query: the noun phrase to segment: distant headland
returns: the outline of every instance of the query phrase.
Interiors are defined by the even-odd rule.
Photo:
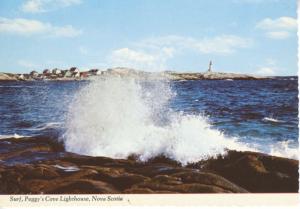
[[[55,68],[51,70],[50,69],[46,69],[41,72],[33,71],[27,74],[0,73],[0,81],[24,81],[53,80],[58,81],[81,80],[87,80],[95,78],[95,77],[111,75],[113,76],[130,77],[143,79],[144,78],[165,78],[171,80],[252,80],[271,79],[274,77],[267,77],[257,76],[245,74],[229,73],[221,72],[213,72],[211,69],[211,62],[207,71],[203,72],[181,72],[173,71],[151,72],[147,72],[134,69],[130,68],[120,67],[113,68],[109,68],[105,70],[95,69],[91,69],[83,71],[76,67],[72,67],[69,69],[61,69]]]

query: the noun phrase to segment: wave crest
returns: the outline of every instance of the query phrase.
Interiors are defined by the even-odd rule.
[[[70,106],[66,125],[67,129],[64,138],[66,149],[68,151],[94,156],[105,156],[115,158],[126,158],[133,154],[139,156],[141,160],[146,160],[161,154],[185,164],[198,161],[202,159],[224,153],[226,149],[231,149],[243,151],[245,150],[256,151],[246,144],[239,142],[234,138],[225,137],[220,131],[213,129],[204,116],[200,115],[191,115],[172,111],[169,107],[169,101],[175,94],[172,90],[168,81],[146,81],[142,82],[136,79],[115,77],[105,77],[93,81],[78,92],[74,100]]]

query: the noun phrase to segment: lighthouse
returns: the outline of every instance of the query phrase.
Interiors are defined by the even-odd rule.
[[[207,72],[211,72],[212,70],[212,60],[211,62],[210,60],[209,65]]]

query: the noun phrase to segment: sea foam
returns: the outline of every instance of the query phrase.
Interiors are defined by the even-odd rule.
[[[168,81],[153,81],[146,85],[140,81],[132,78],[108,77],[104,77],[93,81],[79,91],[70,106],[66,124],[67,130],[63,137],[65,145],[67,151],[94,156],[105,156],[115,158],[125,158],[132,154],[138,155],[140,159],[144,161],[161,154],[185,164],[191,162],[195,162],[210,157],[225,153],[225,149],[244,150],[250,150],[255,151],[246,144],[239,142],[234,138],[225,137],[220,131],[212,128],[205,116],[201,115],[192,115],[184,113],[172,111],[169,107],[169,102],[176,94],[171,88]]]
[[[271,146],[271,148],[269,152],[270,156],[271,155],[282,157],[285,157],[294,159],[298,159],[299,157],[299,148],[294,146],[293,145],[293,141],[289,140],[285,140],[287,141],[282,141],[278,142]]]
[[[264,116],[263,121],[267,121],[276,123],[280,123],[285,122],[271,117],[265,117]]]
[[[0,140],[3,139],[15,138],[15,139],[27,137],[31,137],[29,136],[25,136],[21,135],[14,133],[16,134],[4,135],[0,135]]]
[[[37,126],[30,128],[26,128],[26,130],[39,131],[50,129],[60,128],[62,125],[62,123],[58,122],[49,122],[47,123],[41,124]]]

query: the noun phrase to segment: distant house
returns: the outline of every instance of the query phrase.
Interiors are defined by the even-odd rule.
[[[72,77],[72,72],[69,70],[65,70],[67,71],[64,71],[63,75],[65,76],[63,77]]]
[[[17,78],[20,80],[25,80],[25,78],[24,74],[19,74]]]
[[[70,77],[79,78],[80,76],[80,72],[78,68],[76,67],[71,67],[68,74],[68,71],[66,74],[68,75],[65,77]],[[70,75],[72,76],[69,76]]]
[[[36,77],[39,75],[37,71],[31,71],[30,74],[31,75],[29,76]]]
[[[51,73],[52,72],[48,69],[45,69],[43,72],[44,75],[47,75]]]
[[[57,79],[58,77],[58,75],[54,74],[52,74],[48,77],[51,79]]]
[[[76,67],[71,67],[70,70],[72,73],[79,72],[80,72],[78,68]]]
[[[62,73],[64,76],[65,77],[70,77],[68,78],[72,77],[79,78],[80,76],[80,72],[78,68],[74,67],[73,67],[71,68],[70,69],[70,70],[63,71]]]
[[[65,76],[68,71],[69,70],[61,70],[61,75],[64,76]]]
[[[31,79],[31,75],[29,74],[23,74],[24,79]]]
[[[87,72],[80,72],[80,76],[81,78],[85,78],[89,77],[89,73]]]
[[[80,72],[73,72],[72,75],[72,77],[76,78],[80,78]]]
[[[52,74],[57,75],[61,74],[62,72],[60,69],[56,68],[55,67],[52,71]]]
[[[91,70],[90,69],[88,73],[90,74],[88,75],[100,75],[103,73],[98,69],[92,69]]]

